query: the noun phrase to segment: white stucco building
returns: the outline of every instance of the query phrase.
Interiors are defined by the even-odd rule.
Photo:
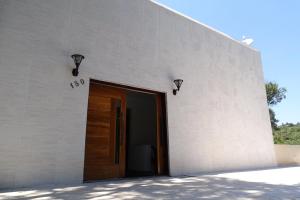
[[[222,33],[149,0],[0,0],[0,188],[17,187],[53,183],[78,183],[85,181],[116,177],[127,177],[143,175],[181,175],[271,167],[276,165],[264,85],[264,81],[260,53],[250,47],[246,46]],[[78,77],[72,76],[72,70],[75,66],[70,56],[75,53],[84,55],[85,59],[80,64]],[[173,95],[174,79],[184,79],[178,95]]]

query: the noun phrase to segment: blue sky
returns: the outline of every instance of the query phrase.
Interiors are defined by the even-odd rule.
[[[228,35],[240,41],[243,35],[254,39],[252,46],[261,52],[264,71],[264,76],[266,81],[276,81],[280,86],[288,88],[287,98],[281,103],[273,107],[280,122],[291,122],[293,123],[300,122],[300,29],[300,0],[254,0],[250,1],[242,0],[158,0],[158,2],[223,32]]]

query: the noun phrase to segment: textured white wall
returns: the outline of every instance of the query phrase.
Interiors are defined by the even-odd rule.
[[[168,108],[169,147],[171,175],[178,175],[221,170],[247,169],[274,166],[276,162],[266,101],[260,54],[256,51],[239,43],[220,33],[147,0],[0,0],[0,187],[15,187],[49,183],[82,182],[89,78],[156,90],[167,93]],[[73,90],[69,84],[76,79],[70,74],[74,65],[70,55],[74,53],[80,53],[86,56],[80,68],[80,78],[86,79],[87,84]],[[182,89],[176,97],[171,92],[174,87],[172,81],[176,78],[184,79]]]
[[[275,147],[275,153],[277,160],[278,165],[281,166],[291,166],[300,165],[300,145],[290,145],[280,144],[276,144]]]

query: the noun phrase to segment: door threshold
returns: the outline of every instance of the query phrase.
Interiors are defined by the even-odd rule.
[[[83,181],[84,184],[95,183],[107,182],[122,181],[126,181],[142,179],[154,179],[164,177],[171,177],[168,175],[159,175],[155,176],[141,176],[131,177],[115,178],[102,179],[98,180],[87,181]]]

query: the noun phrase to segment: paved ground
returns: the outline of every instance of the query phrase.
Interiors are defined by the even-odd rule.
[[[38,199],[42,200],[47,199],[71,199],[69,200],[83,199],[149,199],[209,199],[207,200],[226,199],[231,200],[236,199],[245,200],[252,199],[275,200],[289,200],[300,199],[300,167],[292,167],[288,168],[233,173],[229,173],[191,177],[167,177],[151,178],[129,179],[110,181],[69,186],[57,186],[39,187],[24,189],[20,189],[16,191],[0,191],[0,199]]]

